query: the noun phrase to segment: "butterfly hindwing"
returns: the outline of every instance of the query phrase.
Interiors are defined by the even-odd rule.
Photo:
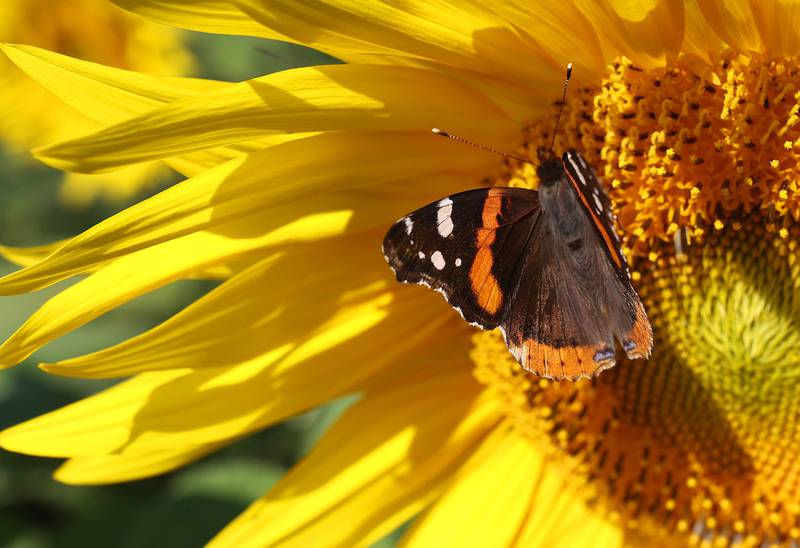
[[[467,191],[444,198],[420,209],[397,221],[388,232],[383,243],[384,254],[399,281],[426,285],[442,293],[450,304],[459,311],[467,321],[487,329],[499,326],[504,316],[508,299],[507,289],[515,284],[516,268],[524,258],[526,243],[539,216],[539,202],[535,191],[516,188],[491,188]]]
[[[522,366],[541,376],[558,379],[588,377],[615,365],[615,339],[623,340],[636,320],[636,308],[625,283],[618,278],[602,248],[591,243],[597,238],[590,225],[585,222],[581,236],[586,243],[575,249],[567,245],[549,222],[542,222],[537,227],[531,242],[508,313],[504,319],[504,331],[507,345]]]

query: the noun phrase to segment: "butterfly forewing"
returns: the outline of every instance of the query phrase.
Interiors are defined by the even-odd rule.
[[[633,310],[635,318],[629,331],[619,338],[626,353],[631,358],[641,358],[649,356],[652,346],[652,330],[638,295],[632,286],[628,264],[622,252],[621,243],[615,229],[615,219],[607,192],[595,173],[579,152],[569,151],[562,156],[563,166],[571,186],[582,202],[583,210],[591,221],[602,247],[607,254],[616,273],[624,282],[621,292],[625,295],[627,308]]]
[[[517,272],[524,258],[526,243],[539,216],[540,211],[536,191],[515,188],[491,188],[472,190],[444,198],[420,209],[397,221],[388,232],[383,243],[384,255],[399,281],[426,285],[442,293],[450,304],[456,308],[468,322],[490,329],[500,325],[508,304],[506,288],[516,283]]]

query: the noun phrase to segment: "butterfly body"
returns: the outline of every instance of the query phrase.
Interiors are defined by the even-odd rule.
[[[555,379],[589,377],[615,364],[615,339],[630,358],[647,357],[652,346],[652,332],[641,302],[633,288],[619,242],[614,231],[610,203],[599,181],[578,152],[568,152],[560,159],[546,160],[538,169],[540,190],[498,187],[468,191],[441,199],[401,219],[388,232],[384,240],[384,253],[399,282],[423,284],[442,293],[467,321],[485,329],[500,328],[511,352],[523,367],[539,375]]]

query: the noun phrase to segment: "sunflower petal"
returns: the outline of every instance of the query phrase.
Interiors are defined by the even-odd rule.
[[[175,383],[181,384],[189,374],[185,371],[170,371],[141,375],[123,382],[76,403],[17,425],[0,432],[0,446],[7,450],[36,455],[61,457],[76,456],[90,456],[112,452],[126,443],[131,435],[136,414],[159,388]]]
[[[11,262],[20,266],[30,266],[38,263],[67,242],[69,240],[62,240],[39,246],[22,247],[0,246],[0,256]]]
[[[55,471],[53,478],[63,483],[77,485],[96,485],[136,480],[157,475],[180,467],[204,456],[220,448],[224,444],[212,444],[189,449],[182,447],[177,447],[160,450],[132,451],[121,454],[112,454],[88,457],[70,458]]]
[[[696,0],[709,27],[730,47],[741,52],[758,51],[763,51],[764,47],[759,34],[752,8],[753,3],[740,0]]]
[[[686,26],[681,55],[681,62],[689,66],[693,72],[715,85],[720,85],[719,77],[712,68],[713,60],[718,53],[725,49],[725,44],[714,32],[710,32],[708,24],[703,16],[699,6],[697,0],[687,0],[685,4],[685,12]]]
[[[341,546],[366,545],[379,539],[427,505],[479,441],[500,418],[493,399],[477,395],[478,386],[467,374],[455,367],[450,371],[430,375],[421,367],[412,381],[368,394],[342,417],[323,438],[308,457],[298,465],[263,499],[255,503],[212,541],[211,546],[312,546],[324,537],[326,544]],[[458,397],[442,398],[446,394],[458,394]]]
[[[179,98],[188,97],[197,93],[225,88],[226,83],[194,78],[157,77],[77,59],[30,45],[1,44],[2,51],[22,70],[46,89],[58,96],[65,103],[104,126],[114,124]]]
[[[800,36],[797,30],[800,26],[800,6],[793,0],[776,0],[771,2],[754,2],[750,4],[757,27],[766,53],[773,57],[783,57],[796,56],[800,51]]]
[[[535,42],[541,51],[540,56],[550,59],[554,74],[559,80],[563,80],[564,68],[571,61],[575,68],[575,79],[586,82],[598,80],[605,76],[608,57],[604,55],[603,47],[594,28],[589,20],[573,3],[560,0],[551,0],[532,2],[525,0],[514,0],[494,3],[491,8],[517,27],[531,31],[531,40]],[[552,94],[545,93],[548,105],[552,103]],[[559,88],[554,87],[550,90],[554,92]],[[541,66],[537,64],[537,69],[541,71]]]
[[[154,21],[168,25],[213,34],[227,34],[241,36],[269,37],[264,28],[226,0],[196,0],[189,2],[182,0],[111,0],[116,4],[125,9]]]
[[[14,365],[22,361],[43,345],[132,299],[176,280],[188,277],[224,260],[229,260],[252,250],[254,246],[263,248],[288,241],[298,242],[307,239],[317,239],[344,232],[351,217],[351,211],[339,211],[309,216],[256,239],[234,239],[205,232],[197,233],[149,247],[111,262],[84,280],[65,289],[46,302],[14,333],[0,347],[0,368]]]
[[[485,441],[453,479],[449,488],[415,524],[404,540],[407,546],[457,546],[461,547],[506,546],[511,545],[526,519],[531,506],[531,500],[535,495],[546,457],[528,440],[516,433],[507,424],[498,428]],[[537,544],[529,546],[539,546],[551,544]]]
[[[271,132],[293,132],[364,129],[414,130],[428,132],[433,127],[444,127],[466,137],[479,137],[482,142],[504,148],[510,147],[517,128],[496,105],[474,90],[434,72],[411,67],[334,65],[295,69],[228,86],[223,89],[181,99],[89,136],[38,149],[36,156],[55,167],[69,171],[97,172],[121,166],[263,137]]]
[[[644,2],[637,0],[612,0],[605,2],[597,2],[593,0],[577,0],[577,4],[608,46],[607,49],[614,57],[620,54],[625,56],[644,67],[663,66],[666,59],[677,57],[683,43],[685,27],[684,4],[682,0],[655,0]]]
[[[32,46],[7,44],[2,46],[4,51],[19,67],[44,88],[81,113],[93,119],[102,126],[107,126],[144,113],[180,98],[207,91],[222,89],[230,84],[203,79],[155,77],[81,60]],[[238,143],[232,146],[200,151],[167,159],[170,166],[186,175],[196,174],[226,161],[273,144],[302,137],[302,133],[287,135],[274,135],[252,142]]]
[[[234,229],[220,229],[218,234],[229,234],[233,238],[256,238],[303,215],[352,209],[352,205],[342,198],[329,198],[326,205],[325,193],[356,187],[399,183],[408,177],[415,182],[409,187],[420,201],[441,192],[443,196],[459,179],[465,183],[477,179],[480,169],[496,164],[494,156],[480,153],[464,155],[462,147],[428,134],[364,133],[363,134],[325,134],[275,146],[240,159],[226,163],[162,192],[96,225],[57,250],[58,251],[36,265],[0,278],[0,295],[34,290],[89,269],[98,264],[193,231],[207,230],[237,220],[240,224]],[[391,194],[387,196],[387,203],[373,212],[366,211],[377,201],[380,206],[379,195],[371,199],[369,193],[360,192],[367,217],[377,219],[377,214],[393,205],[388,200],[390,196],[403,203],[414,202]],[[295,203],[298,209],[274,211],[269,217],[265,211],[287,203]],[[404,213],[398,207],[392,207],[398,216]],[[392,156],[386,156],[386,150],[392,150]]]
[[[200,454],[210,445],[225,443],[337,397],[355,391],[373,376],[413,364],[419,347],[435,337],[444,353],[462,355],[469,345],[463,331],[453,330],[458,337],[442,339],[438,311],[421,320],[432,326],[430,331],[418,329],[419,311],[434,307],[422,308],[412,299],[393,309],[386,309],[386,295],[375,294],[329,321],[329,327],[318,329],[291,352],[267,351],[263,359],[257,358],[233,367],[210,368],[193,372],[186,369],[142,374],[86,399],[8,429],[0,434],[0,446],[13,451],[44,456],[97,458],[106,455],[143,455],[155,452],[167,455],[176,466],[184,462],[176,452]],[[131,479],[121,464],[120,477],[111,479],[107,470],[94,479],[85,467],[80,483]],[[439,371],[438,362],[446,363],[442,356],[432,352],[437,361],[425,371]],[[310,309],[314,303],[296,303],[299,308]],[[266,348],[274,348],[274,343],[268,338],[263,341]]]
[[[429,2],[422,0],[406,0],[402,5],[373,0],[319,0],[299,3],[291,0],[236,0],[236,5],[271,32],[272,37],[307,45],[349,62],[362,63],[381,63],[404,56],[408,65],[416,59],[435,62],[510,79],[535,87],[544,83],[542,67],[554,63],[551,54],[516,24],[497,15],[493,7],[474,2]],[[556,59],[557,74],[563,73],[561,61]]]
[[[85,377],[121,376],[161,369],[229,367],[255,359],[279,362],[289,356],[290,363],[302,358],[302,347],[320,333],[326,333],[336,341],[348,340],[348,326],[358,332],[381,320],[381,315],[399,307],[389,307],[393,296],[386,292],[385,265],[375,249],[366,249],[351,238],[339,238],[279,251],[223,284],[166,322],[140,336],[103,351],[43,367],[47,372]],[[360,321],[350,316],[353,305],[373,314],[374,320],[365,315]],[[330,265],[298,277],[311,264]],[[364,300],[374,299],[374,307],[361,307]],[[272,288],[257,300],[252,295],[264,292],[263,288]],[[243,326],[234,331],[226,331],[230,325]],[[336,262],[343,256],[349,257],[346,263]]]

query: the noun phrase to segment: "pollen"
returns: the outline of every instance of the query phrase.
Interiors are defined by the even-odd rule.
[[[800,178],[800,69],[796,59],[770,60],[754,54],[749,57],[722,54],[701,76],[688,64],[676,61],[661,69],[643,70],[622,57],[614,63],[599,87],[570,89],[555,147],[557,153],[570,149],[581,151],[607,185],[618,220],[619,229],[631,243],[633,254],[645,256],[656,241],[671,241],[675,226],[695,236],[732,218],[759,210],[767,211],[780,226],[784,219],[800,220],[800,195],[797,183]],[[549,147],[557,104],[550,113],[526,129],[524,153],[535,159]]]
[[[788,238],[768,229],[769,212],[737,216],[738,231],[731,221],[692,240],[678,260],[671,242],[653,244],[654,258],[640,257],[637,286],[654,329],[655,351],[648,361],[624,359],[595,378],[571,382],[540,381],[520,368],[496,332],[474,334],[472,358],[476,378],[496,392],[511,423],[552,459],[561,464],[586,501],[624,525],[634,524],[647,545],[659,544],[654,539],[677,535],[688,544],[723,546],[744,542],[754,545],[789,545],[800,529],[800,421],[797,404],[800,399],[800,331],[796,326],[800,311],[800,258],[796,242],[800,236],[800,223],[788,222],[784,228]]]

